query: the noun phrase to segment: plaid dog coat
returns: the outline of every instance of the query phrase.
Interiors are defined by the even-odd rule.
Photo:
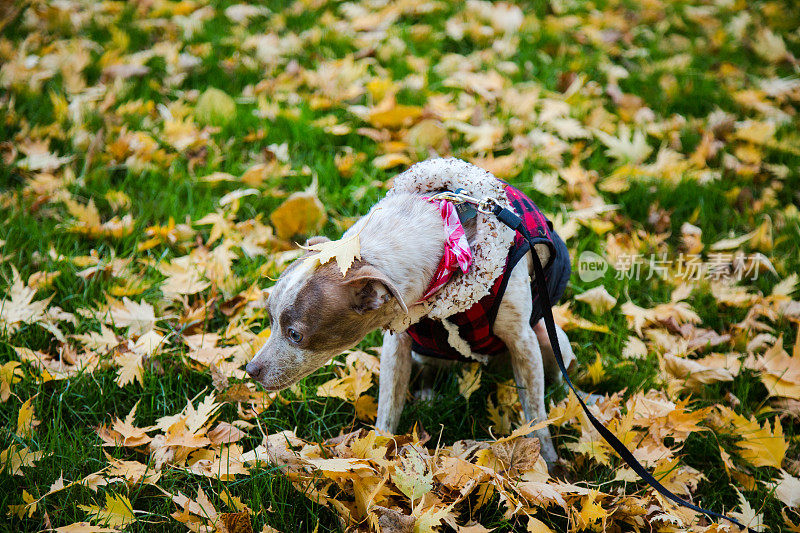
[[[507,350],[505,343],[493,333],[493,325],[512,270],[530,249],[530,244],[518,232],[510,248],[503,273],[495,280],[489,294],[482,298],[467,310],[445,318],[457,326],[460,337],[467,342],[474,353],[492,356]],[[550,250],[550,256],[544,268],[550,301],[556,303],[563,294],[571,272],[568,250],[562,240],[553,230],[551,224],[532,201],[516,188],[506,184],[505,192],[512,208],[522,219],[529,232],[534,238],[534,244],[546,244]],[[465,357],[448,343],[448,333],[440,321],[426,317],[406,330],[412,338],[412,350],[421,355],[451,360],[468,361]],[[532,283],[533,310],[530,323],[535,324],[542,316],[538,293]]]

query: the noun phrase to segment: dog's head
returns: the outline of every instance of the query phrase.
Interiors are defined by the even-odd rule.
[[[284,271],[272,289],[268,301],[271,333],[267,341],[246,367],[248,374],[269,390],[279,390],[287,387],[321,367],[333,357],[354,346],[373,330],[387,325],[398,312],[408,312],[402,297],[387,276],[375,267],[364,261],[355,261],[344,277],[334,261],[316,267],[300,258]],[[314,238],[308,244],[318,243],[328,239]]]

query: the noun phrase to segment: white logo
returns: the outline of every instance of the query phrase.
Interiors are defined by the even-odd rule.
[[[578,262],[578,274],[580,279],[584,282],[591,282],[603,277],[609,266],[606,260],[601,256],[596,253],[589,251],[585,251],[580,254]]]

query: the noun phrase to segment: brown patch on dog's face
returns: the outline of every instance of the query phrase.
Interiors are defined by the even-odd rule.
[[[285,388],[323,365],[332,357],[356,345],[367,333],[388,323],[397,307],[387,304],[395,295],[389,281],[372,266],[360,261],[353,265],[343,277],[335,263],[327,263],[312,270],[301,258],[284,271],[270,294],[269,305],[272,332],[268,340],[248,366],[248,372],[268,389]]]
[[[281,331],[288,334],[289,328],[300,333],[303,339],[297,345],[304,349],[317,352],[334,350],[343,351],[359,341],[370,331],[376,328],[375,321],[361,315],[357,311],[357,300],[354,293],[355,288],[350,282],[353,277],[352,268],[347,277],[343,277],[335,263],[328,263],[320,267],[310,276],[297,293],[292,304],[285,307],[277,318],[277,324]]]

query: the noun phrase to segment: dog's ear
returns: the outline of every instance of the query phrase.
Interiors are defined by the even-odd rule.
[[[386,275],[372,265],[363,264],[350,271],[343,282],[350,287],[352,298],[352,308],[360,314],[377,309],[391,300],[395,298],[405,313],[408,313],[408,309],[397,288]]]
[[[305,244],[305,247],[307,247],[326,242],[330,241],[331,240],[327,237],[323,236],[315,236],[308,238]]]

